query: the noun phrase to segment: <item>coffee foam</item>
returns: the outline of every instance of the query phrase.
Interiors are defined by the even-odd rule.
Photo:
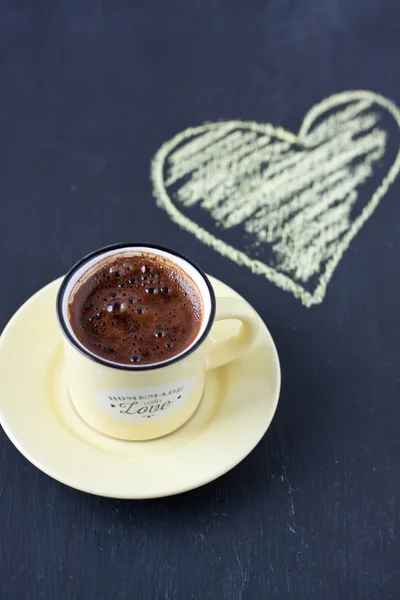
[[[197,338],[204,316],[204,308],[201,293],[192,278],[176,264],[164,257],[150,252],[136,251],[132,249],[99,260],[82,273],[70,292],[68,307],[69,319],[76,338],[91,352],[109,361],[125,364],[151,364],[167,360],[186,350]]]

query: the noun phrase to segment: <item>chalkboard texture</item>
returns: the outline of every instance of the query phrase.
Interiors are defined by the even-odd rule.
[[[156,202],[151,164],[163,144],[188,128],[224,121],[267,123],[291,133],[292,153],[305,152],[309,138],[296,137],[309,110],[336,94],[360,89],[375,93],[395,106],[400,105],[400,4],[389,0],[255,0],[250,2],[213,0],[135,2],[119,1],[6,2],[0,4],[0,194],[2,277],[0,324],[2,329],[16,309],[34,292],[63,273],[83,255],[105,244],[142,239],[176,248],[247,297],[264,319],[276,342],[282,365],[282,392],[277,414],[267,434],[250,456],[226,476],[204,487],[180,496],[151,501],[119,501],[86,495],[50,479],[21,456],[4,433],[0,432],[0,600],[100,600],[208,600],[312,600],[390,600],[400,595],[400,530],[399,526],[400,420],[400,284],[395,273],[400,259],[399,179],[394,172],[389,185],[332,272],[324,297],[312,302],[228,256],[193,233]],[[358,160],[365,167],[370,156],[371,174],[357,197],[366,207],[394,162],[399,148],[397,123],[388,117]],[[181,185],[165,184],[174,202],[184,197]],[[279,254],[291,275],[294,267],[284,245]],[[296,286],[311,272],[308,263],[295,277]],[[261,251],[260,260],[276,269],[275,261]],[[315,285],[309,278],[306,289],[312,295]],[[192,212],[194,220],[209,217]]]

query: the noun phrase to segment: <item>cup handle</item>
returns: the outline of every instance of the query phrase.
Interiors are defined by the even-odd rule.
[[[241,326],[237,334],[225,340],[217,341],[213,338],[212,331],[209,337],[211,343],[207,358],[207,369],[212,369],[223,365],[235,359],[249,349],[255,341],[259,330],[259,319],[253,308],[242,298],[217,298],[217,305],[216,309],[215,322],[227,319],[234,319],[242,322]]]

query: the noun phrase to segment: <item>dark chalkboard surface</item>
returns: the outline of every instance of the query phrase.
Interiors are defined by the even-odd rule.
[[[175,247],[244,295],[264,318],[276,342],[282,363],[283,385],[278,412],[267,434],[249,457],[223,478],[185,495],[154,501],[116,501],[85,495],[48,478],[19,454],[3,432],[0,436],[0,600],[74,598],[231,600],[298,599],[387,600],[400,594],[399,492],[400,452],[399,356],[400,290],[395,268],[400,259],[399,180],[397,176],[400,26],[400,4],[389,0],[285,0],[277,1],[104,2],[0,3],[0,161],[3,289],[0,300],[0,323],[3,328],[17,307],[42,286],[65,272],[81,256],[102,245],[139,238]],[[253,140],[272,152],[240,173],[241,162],[217,151],[210,160],[197,149],[193,170],[173,172],[175,153],[212,129],[220,135],[223,122],[233,123],[238,139],[253,132]],[[255,221],[248,210],[255,173],[270,186],[275,157],[302,165],[295,177],[289,167],[275,192],[265,187]],[[307,190],[313,197],[304,229],[291,219],[305,208],[295,203]],[[323,254],[303,256],[310,243],[299,238],[314,223],[321,224],[311,237]],[[320,198],[336,212],[327,225],[316,217]],[[223,174],[219,200],[212,206],[210,175]],[[272,215],[274,195],[282,192],[279,208],[294,202],[286,217]],[[241,181],[249,183],[236,197],[245,212],[238,218],[238,203],[229,204]],[[199,234],[199,227],[230,246],[229,251]],[[342,96],[340,107],[330,104],[336,95],[364,89],[360,96]],[[167,206],[168,202],[198,227],[189,227]],[[300,185],[298,176],[319,175]],[[340,181],[335,198],[325,195]],[[157,182],[167,191],[162,198]],[[192,187],[197,175],[201,188]]]

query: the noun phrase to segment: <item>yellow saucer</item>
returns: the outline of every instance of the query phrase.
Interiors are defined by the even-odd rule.
[[[278,356],[271,336],[263,323],[255,346],[241,359],[208,373],[204,396],[196,413],[182,428],[164,438],[143,442],[131,442],[112,439],[93,430],[82,421],[70,403],[63,375],[63,355],[61,335],[56,317],[55,300],[61,278],[46,286],[28,300],[11,319],[0,338],[0,363],[3,367],[0,382],[0,421],[7,435],[24,456],[48,475],[76,489],[107,497],[137,499],[167,496],[193,489],[215,479],[234,467],[254,448],[267,430],[276,409],[280,387],[280,369]],[[217,338],[231,335],[237,324],[231,320],[214,325],[213,336]],[[214,278],[210,278],[217,296],[239,296],[232,289]]]

